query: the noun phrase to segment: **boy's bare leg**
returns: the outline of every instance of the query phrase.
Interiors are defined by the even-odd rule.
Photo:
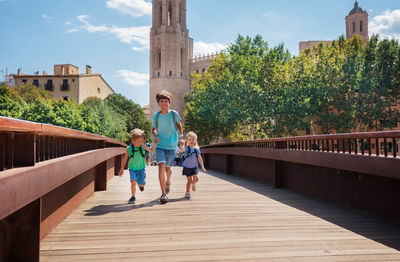
[[[166,183],[170,185],[171,175],[172,175],[172,171],[171,167],[165,167],[166,173],[166,178],[167,176],[166,180]]]
[[[137,181],[135,180],[131,182],[131,192],[132,196],[135,196],[136,191],[136,187]]]
[[[164,194],[166,193],[165,188],[165,183],[166,181],[165,176],[166,166],[165,168],[165,163],[159,163],[158,165],[159,173],[159,177],[160,187],[163,195]]]

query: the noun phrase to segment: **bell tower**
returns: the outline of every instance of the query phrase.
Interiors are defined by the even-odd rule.
[[[363,40],[365,43],[368,39],[368,13],[360,7],[357,1],[355,1],[354,6],[354,7],[349,13],[347,17],[346,15],[346,39],[351,38],[354,34],[358,34]]]
[[[150,34],[150,117],[159,110],[156,99],[156,94],[162,90],[166,90],[173,94],[171,108],[177,111],[182,117],[184,109],[184,97],[190,88],[190,62],[193,56],[193,39],[190,38],[186,23],[186,0],[152,0],[152,26]]]

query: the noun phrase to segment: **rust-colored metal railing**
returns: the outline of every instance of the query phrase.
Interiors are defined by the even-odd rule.
[[[251,178],[279,188],[287,188],[326,200],[370,211],[384,216],[400,218],[400,206],[394,199],[400,199],[400,170],[399,145],[400,131],[340,134],[279,138],[229,143],[221,143],[203,146],[201,150],[207,168],[230,174]]]
[[[123,157],[126,152],[126,145],[116,140],[101,136],[66,128],[8,118],[0,116],[0,261],[39,261],[39,240],[50,232],[53,228],[84,201],[95,191],[107,190],[107,181],[120,172]]]
[[[400,131],[386,131],[382,132],[367,132],[359,133],[337,134],[326,135],[306,136],[296,137],[276,138],[259,140],[245,141],[229,143],[221,143],[205,146],[202,148],[229,147],[265,148],[268,149],[282,149],[304,151],[311,151],[322,152],[339,153],[361,155],[392,157],[397,158],[399,155],[400,139]]]

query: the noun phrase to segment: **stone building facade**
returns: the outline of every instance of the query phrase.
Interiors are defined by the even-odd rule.
[[[34,75],[22,74],[20,69],[17,74],[12,75],[15,80],[15,85],[20,85],[24,83],[29,83],[45,90],[50,91],[55,99],[74,99],[76,102],[81,103],[88,97],[97,97],[103,99],[109,95],[114,93],[114,91],[103,78],[101,74],[93,73],[91,71],[91,67],[87,65],[85,74],[79,74],[79,68],[70,64],[62,64],[60,65],[54,65],[54,74],[49,76],[45,70],[41,76],[38,71]]]
[[[196,70],[200,73],[207,69],[211,62],[211,59],[215,56],[205,56],[200,58],[193,59],[193,39],[189,37],[189,33],[186,22],[186,0],[153,0],[152,5],[152,27],[150,33],[150,116],[159,110],[156,99],[156,94],[162,90],[168,90],[173,96],[171,108],[177,110],[182,117],[185,105],[184,97],[190,89],[191,81],[190,75]]]
[[[368,39],[368,14],[366,11],[359,7],[358,1],[355,0],[354,7],[345,18],[346,24],[346,37],[347,39],[351,38],[354,34],[358,34],[362,38],[365,43]],[[325,45],[330,45],[333,41],[326,41],[322,40],[320,41],[303,41],[299,43],[299,51],[300,53],[307,49],[311,48],[318,45],[322,42]]]

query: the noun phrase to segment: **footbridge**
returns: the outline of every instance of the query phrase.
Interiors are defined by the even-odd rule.
[[[386,132],[300,137],[217,144],[201,147],[208,172],[200,175],[200,181],[191,201],[184,199],[186,179],[182,176],[180,167],[174,167],[169,204],[161,205],[158,200],[160,192],[156,167],[148,167],[145,192],[138,192],[135,206],[127,204],[130,194],[129,175],[126,170],[122,177],[115,177],[122,168],[121,160],[125,152],[125,144],[108,138],[64,128],[0,117],[0,261],[91,261],[95,260],[116,261],[400,261],[400,161],[398,154],[400,132]]]

